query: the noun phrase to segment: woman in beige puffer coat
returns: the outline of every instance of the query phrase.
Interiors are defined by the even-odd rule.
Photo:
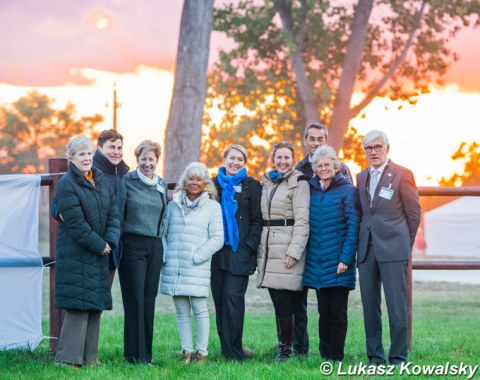
[[[294,148],[289,142],[276,143],[270,157],[275,169],[262,176],[263,187],[261,205],[264,224],[258,254],[258,268],[257,287],[263,287],[268,288],[275,309],[279,338],[279,350],[278,361],[285,361],[291,357],[293,332],[295,325],[295,310],[301,305],[303,272],[305,264],[306,247],[309,235],[309,215],[310,193],[309,185],[302,173],[294,168]]]

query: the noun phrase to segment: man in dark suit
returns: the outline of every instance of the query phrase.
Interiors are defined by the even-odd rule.
[[[369,363],[374,365],[385,364],[386,358],[382,342],[381,293],[381,283],[383,285],[389,320],[391,344],[388,357],[390,364],[397,365],[408,360],[407,305],[407,265],[420,221],[420,204],[413,174],[410,170],[395,164],[387,158],[390,146],[385,132],[374,130],[366,134],[363,141],[363,146],[371,166],[357,175],[357,183],[362,212],[359,236],[358,263],[360,286],[363,308],[366,337],[366,346]]]
[[[328,135],[328,130],[323,124],[319,123],[311,123],[305,128],[304,135],[303,144],[307,152],[307,154],[302,161],[301,161],[296,165],[296,169],[300,171],[309,178],[313,177],[315,173],[313,172],[312,165],[312,159],[313,155],[318,148],[323,145],[327,145]],[[341,163],[340,171],[344,176],[348,176],[353,184],[353,179],[351,173],[349,169],[345,164]]]

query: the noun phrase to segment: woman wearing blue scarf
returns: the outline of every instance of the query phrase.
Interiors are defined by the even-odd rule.
[[[231,145],[224,151],[224,166],[220,168],[214,182],[218,192],[222,210],[225,242],[223,248],[214,255],[212,260],[211,283],[212,294],[215,306],[217,330],[220,339],[222,355],[227,359],[241,361],[252,355],[250,349],[244,349],[242,340],[245,310],[245,295],[248,285],[249,275],[254,274],[256,263],[256,253],[260,240],[262,219],[260,210],[261,186],[259,182],[251,177],[247,176],[245,166],[248,155],[246,149],[239,145]]]

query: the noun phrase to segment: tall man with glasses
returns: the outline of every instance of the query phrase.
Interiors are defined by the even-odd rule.
[[[389,151],[389,142],[385,132],[374,130],[367,133],[362,141],[370,166],[357,175],[357,183],[362,212],[359,236],[358,263],[360,286],[366,336],[366,347],[369,363],[375,365],[383,364],[387,361],[382,342],[381,285],[383,284],[384,292],[388,313],[391,343],[388,358],[390,364],[398,365],[408,360],[407,277],[407,265],[420,221],[420,204],[413,174],[409,169],[395,164],[386,157]]]

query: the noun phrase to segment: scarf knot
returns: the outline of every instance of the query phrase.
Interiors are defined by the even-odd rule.
[[[220,167],[218,171],[217,180],[222,189],[221,206],[224,225],[224,232],[225,244],[232,247],[233,252],[237,251],[239,243],[239,231],[235,216],[238,206],[238,202],[234,199],[235,191],[234,186],[236,186],[246,179],[246,168],[241,169],[238,173],[232,176],[228,176],[224,167]]]
[[[277,172],[279,171],[273,170],[268,173],[269,175],[270,180],[274,183],[276,183],[278,179],[280,179],[284,177],[286,173],[283,173],[281,174]]]

